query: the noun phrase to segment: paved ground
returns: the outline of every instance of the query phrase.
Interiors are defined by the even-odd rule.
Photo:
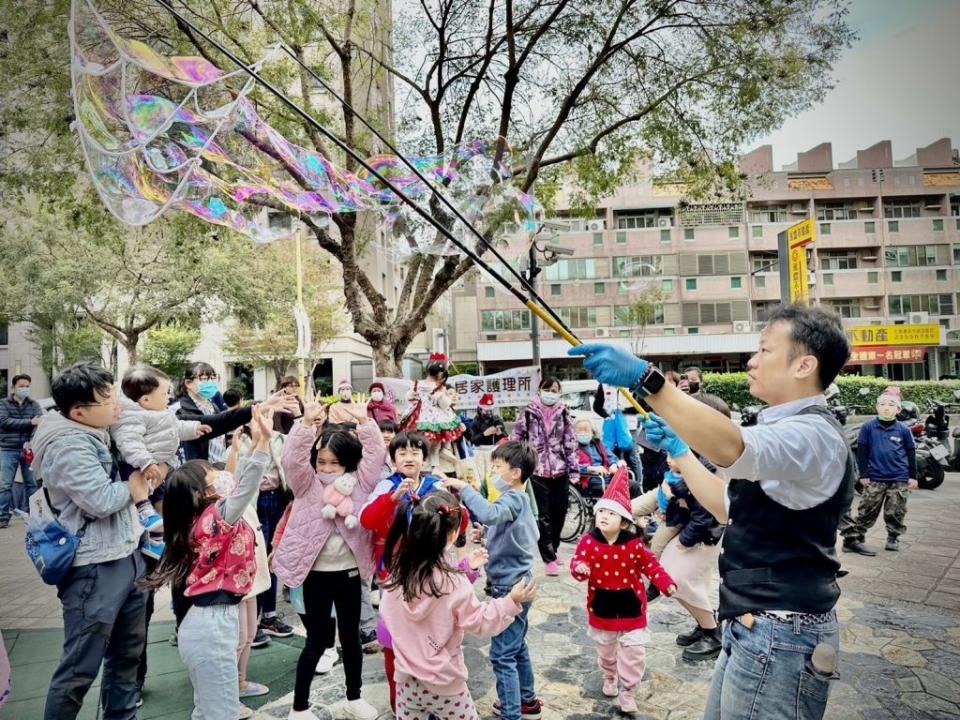
[[[841,679],[834,689],[827,715],[830,720],[942,720],[960,717],[960,524],[960,475],[952,473],[940,490],[913,494],[900,553],[882,552],[877,558],[841,555],[850,575],[841,581],[844,593],[839,606],[843,625]],[[599,692],[600,678],[593,649],[585,634],[584,587],[567,578],[540,579],[541,593],[531,612],[530,643],[546,720],[599,720],[616,716],[615,708]],[[13,665],[13,699],[0,712],[0,720],[33,720],[40,717],[44,694],[60,651],[59,610],[55,590],[41,584],[24,556],[21,533],[12,529],[0,532],[0,625]],[[658,600],[649,610],[653,638],[648,650],[648,674],[639,692],[640,719],[680,720],[700,718],[712,665],[684,663],[673,637],[691,623],[671,600]],[[168,644],[170,613],[161,597],[157,623],[151,628],[150,665],[146,699],[141,718],[188,719],[192,691],[175,649]],[[290,707],[293,670],[302,640],[297,636],[254,651],[249,676],[271,686],[271,695],[250,702],[258,718],[285,718]],[[485,717],[490,717],[495,691],[484,642],[469,640],[465,652],[471,675],[471,689]],[[343,677],[339,665],[329,677],[316,679],[313,689],[314,712],[323,720],[331,717],[325,706],[342,697]],[[366,656],[364,696],[388,714],[381,656]],[[880,549],[885,532],[877,526],[867,541]],[[91,692],[82,717],[93,718],[95,698]]]

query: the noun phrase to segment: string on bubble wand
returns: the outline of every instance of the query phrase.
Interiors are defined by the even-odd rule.
[[[471,260],[573,347],[581,345],[581,341],[543,299],[523,276],[513,268],[493,246],[426,177],[385,139],[354,109],[354,114],[384,142],[419,178],[498,259],[508,268],[530,294],[527,298],[479,255],[455,237],[455,235],[375,168],[367,160],[334,133],[325,127],[269,81],[262,77],[255,66],[246,63],[177,10],[167,0],[156,0],[158,5],[171,14],[176,20],[209,43],[367,171]],[[644,418],[648,413],[626,388],[619,388],[620,392]],[[330,86],[314,74],[329,92],[339,97]],[[299,59],[293,56],[299,64],[313,74]]]

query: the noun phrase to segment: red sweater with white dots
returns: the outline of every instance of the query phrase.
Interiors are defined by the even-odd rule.
[[[642,576],[650,577],[654,585],[663,593],[674,583],[638,535],[623,530],[613,544],[609,543],[598,528],[580,539],[570,566],[572,576],[579,581],[588,580],[587,608],[589,625],[599,630],[618,632],[626,632],[646,627],[646,594]],[[579,573],[577,569],[580,563],[589,565],[589,573]]]

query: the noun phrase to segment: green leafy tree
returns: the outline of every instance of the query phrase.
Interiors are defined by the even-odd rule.
[[[226,233],[219,237],[211,233],[208,226],[186,217],[174,217],[141,230],[114,223],[99,204],[77,200],[70,214],[55,205],[36,205],[6,222],[4,242],[0,244],[0,266],[16,269],[0,285],[0,313],[15,320],[30,322],[45,328],[54,328],[65,313],[93,325],[125,349],[132,364],[137,362],[141,339],[152,329],[181,319],[195,323],[202,313],[209,318],[256,309],[255,288],[243,278],[255,272],[258,249],[242,238]]]
[[[295,360],[298,341],[293,308],[296,298],[296,266],[294,240],[276,243],[260,249],[258,269],[254,280],[257,284],[257,311],[247,319],[233,322],[229,327],[224,348],[232,359],[257,367],[266,367],[273,372],[277,388]],[[321,351],[325,343],[343,330],[343,307],[339,297],[330,291],[331,286],[335,287],[334,274],[329,261],[316,247],[306,247],[302,257],[304,306],[311,325],[311,341],[310,353],[312,357]]]
[[[496,157],[514,166],[517,187],[549,196],[561,182],[573,182],[585,205],[632,177],[642,158],[703,193],[727,192],[738,183],[736,160],[740,147],[821,99],[831,86],[830,68],[854,37],[846,22],[847,0],[430,0],[398,4],[395,22],[376,0],[292,0],[282,3],[253,0],[207,0],[176,5],[248,63],[259,59],[267,46],[279,37],[312,69],[336,83],[347,104],[333,104],[307,72],[285,59],[268,63],[264,73],[279,86],[290,89],[294,100],[364,155],[384,150],[361,126],[350,104],[388,134],[395,133],[389,99],[395,87],[399,105],[397,134],[408,152],[437,154],[474,138],[497,138]],[[9,202],[17,188],[69,202],[90,190],[73,193],[82,164],[69,128],[72,117],[65,27],[67,0],[45,0],[29,4],[0,0],[0,147]],[[330,225],[304,219],[315,241],[340,265],[345,303],[354,330],[370,342],[378,375],[399,375],[401,360],[437,300],[474,266],[464,256],[416,256],[408,263],[399,299],[392,306],[361,262],[374,228],[362,215],[335,214]],[[141,0],[100,0],[97,6],[122,35],[148,41],[167,54],[202,54],[224,69],[232,64],[185,27],[179,27],[155,5]],[[309,145],[351,171],[356,163],[337,153],[319,133],[272,98],[258,93],[254,98],[263,117],[293,141]],[[479,229],[488,237],[501,237],[501,217]],[[436,201],[429,209],[448,228],[453,221]],[[291,182],[303,182],[291,168]]]
[[[642,354],[647,326],[655,321],[658,313],[662,313],[663,292],[659,286],[651,284],[643,288],[633,301],[624,308],[618,311],[618,322],[630,328],[634,354]]]
[[[140,358],[145,362],[164,371],[168,376],[175,379],[183,377],[190,353],[196,348],[200,341],[200,328],[176,322],[154,327],[147,331],[143,350]]]

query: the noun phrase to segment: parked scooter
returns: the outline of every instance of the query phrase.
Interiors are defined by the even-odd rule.
[[[954,471],[960,471],[960,423],[958,426],[953,428],[951,433],[952,441],[952,450],[948,458],[948,467]],[[953,391],[955,399],[960,403],[960,389]]]

